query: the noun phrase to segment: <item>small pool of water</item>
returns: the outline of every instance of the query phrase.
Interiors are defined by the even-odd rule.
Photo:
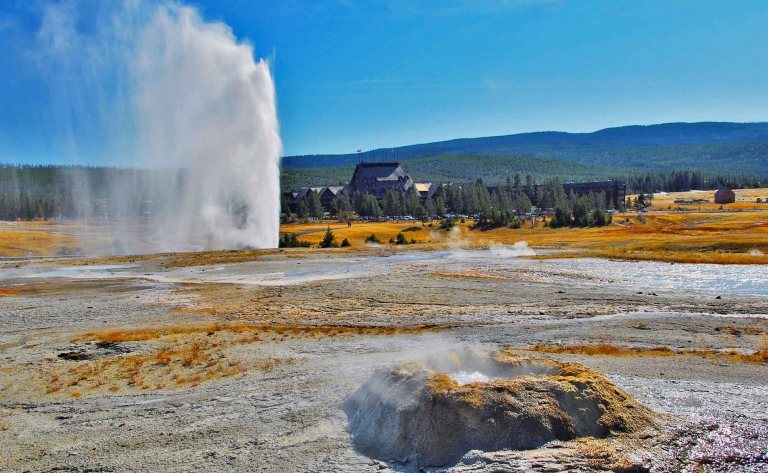
[[[464,385],[474,383],[486,383],[501,379],[500,377],[493,377],[485,374],[478,371],[471,372],[465,371],[460,371],[449,375],[451,379],[460,385]]]

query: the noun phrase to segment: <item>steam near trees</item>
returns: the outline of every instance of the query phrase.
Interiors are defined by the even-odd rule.
[[[184,175],[175,171],[149,171],[130,169],[54,166],[0,165],[0,220],[47,218],[59,217],[77,219],[93,218],[101,199],[108,201],[109,218],[137,218],[143,216],[174,215],[173,191],[168,186],[156,185],[158,180],[184,185]],[[539,186],[531,174],[507,176],[501,185],[492,188],[479,179],[468,184],[440,186],[432,196],[423,201],[416,192],[389,191],[380,204],[374,196],[357,192],[350,197],[342,193],[335,197],[328,209],[333,217],[345,219],[352,210],[362,217],[400,216],[409,215],[421,220],[447,214],[478,214],[482,225],[509,225],[518,216],[531,212],[532,206],[559,211],[563,216],[565,208],[579,211],[580,218],[567,222],[553,222],[553,226],[585,223],[581,210],[586,207],[590,222],[600,222],[593,213],[599,208],[608,220],[613,202],[606,202],[603,193],[583,196],[587,203],[577,205],[578,197],[572,192],[566,195],[559,178],[546,179]],[[654,191],[670,192],[702,189],[759,187],[762,181],[758,175],[720,175],[695,171],[671,171],[623,176],[629,192],[641,192],[637,203],[629,199],[618,204],[620,210],[638,205],[645,206]],[[299,219],[323,218],[325,211],[318,192],[307,192],[296,207],[294,212]],[[283,213],[292,214],[285,199],[281,199]]]

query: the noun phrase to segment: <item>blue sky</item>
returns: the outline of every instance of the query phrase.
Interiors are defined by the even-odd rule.
[[[238,38],[253,43],[257,56],[271,58],[276,84],[281,132],[286,154],[335,153],[464,137],[497,135],[540,130],[591,131],[611,126],[682,121],[768,121],[768,3],[764,0],[275,0],[218,0],[185,2],[198,8],[205,20],[226,22]],[[0,162],[67,162],[120,164],[129,159],[118,150],[132,137],[130,121],[113,118],[124,112],[118,87],[109,87],[96,99],[81,91],[69,97],[67,83],[85,84],[90,78],[52,76],[50,68],[42,67],[38,44],[42,12],[53,1],[4,0],[0,5],[0,155]],[[85,36],[98,28],[98,0],[82,0],[87,17],[76,25]],[[104,116],[111,116],[108,133],[87,125]],[[88,76],[87,69],[72,72]]]

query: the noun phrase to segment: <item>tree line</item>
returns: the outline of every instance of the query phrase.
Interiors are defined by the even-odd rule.
[[[677,171],[646,173],[619,178],[626,181],[628,192],[633,193],[676,192],[681,192],[693,190],[716,190],[722,188],[758,188],[768,185],[768,176],[746,173],[725,174],[721,173],[712,173],[701,171],[681,170]]]
[[[606,224],[611,222],[606,211],[613,206],[603,193],[593,193],[579,197],[572,192],[566,196],[561,180],[556,177],[538,184],[533,176],[527,175],[524,180],[517,174],[512,178],[508,178],[505,186],[487,187],[480,178],[467,185],[450,184],[437,186],[435,193],[422,202],[418,193],[412,188],[409,192],[388,190],[380,203],[375,196],[357,190],[351,197],[343,193],[336,196],[330,206],[330,216],[345,221],[353,210],[360,217],[378,218],[385,216],[392,218],[410,216],[423,221],[434,218],[453,217],[459,215],[475,215],[475,225],[481,227],[518,226],[535,205],[544,209],[557,209],[564,215],[574,213],[578,225]],[[303,220],[324,218],[325,213],[317,191],[311,190],[301,198],[294,215],[283,197],[284,219],[289,220],[296,218]],[[581,216],[582,209],[591,215]],[[562,217],[555,225],[565,222]]]
[[[93,199],[109,199],[110,217],[135,218],[140,217],[142,201],[152,200],[153,210],[161,211],[164,202],[171,208],[171,187],[184,184],[184,172],[168,170],[145,170],[99,167],[40,165],[0,165],[0,220],[29,219],[61,217],[75,219],[85,218],[93,211]],[[540,177],[532,171],[524,177],[510,172],[503,181],[496,173],[491,180],[475,179],[467,185],[451,184],[440,186],[434,196],[422,203],[418,196],[390,191],[380,204],[374,196],[362,194],[336,197],[330,208],[332,216],[345,218],[353,211],[364,217],[411,215],[418,219],[447,214],[480,214],[485,222],[495,224],[512,223],[515,216],[529,212],[531,207],[556,208],[564,199],[560,177]],[[764,187],[766,176],[746,173],[716,173],[694,170],[667,171],[623,175],[617,172],[612,179],[626,181],[628,193],[676,192],[694,189],[713,190],[721,187],[740,188]],[[318,194],[310,191],[302,201],[296,216],[300,218],[321,218],[324,210]],[[587,204],[590,210],[602,205],[587,195]],[[575,198],[564,196],[572,210]],[[575,180],[567,171],[563,175]],[[489,184],[502,184],[488,189]],[[541,186],[536,186],[537,179],[541,179]]]

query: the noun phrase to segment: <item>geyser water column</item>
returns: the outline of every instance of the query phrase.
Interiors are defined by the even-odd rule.
[[[166,225],[175,222],[174,228],[157,228],[159,238],[166,236],[176,242],[206,241],[206,248],[276,247],[278,243],[280,202],[279,162],[282,151],[277,115],[274,83],[266,60],[255,61],[253,47],[247,43],[239,42],[225,23],[205,23],[193,8],[175,5],[160,5],[149,22],[141,31],[136,51],[135,90],[136,121],[139,139],[139,164],[146,167],[184,169],[183,184],[178,183],[169,191],[165,209],[172,209],[173,217],[166,220]]]

